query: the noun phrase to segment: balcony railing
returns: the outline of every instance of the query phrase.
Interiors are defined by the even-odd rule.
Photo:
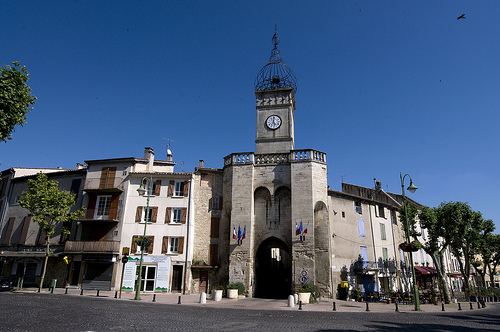
[[[96,178],[86,179],[84,186],[84,190],[92,190],[113,191],[123,191],[124,187],[124,181],[125,179],[121,177],[115,177],[115,178],[112,185],[110,184],[105,184],[104,187],[101,183],[101,179],[100,178]]]
[[[304,150],[293,150],[288,153],[266,154],[255,154],[251,152],[239,153],[234,153],[229,155],[224,158],[224,166],[237,165],[265,165],[286,163],[309,162],[314,161],[312,162],[326,163],[326,153],[310,149]]]
[[[64,251],[72,253],[119,253],[120,243],[119,241],[66,241]]]

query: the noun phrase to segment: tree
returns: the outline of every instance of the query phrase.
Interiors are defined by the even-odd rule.
[[[473,266],[475,267],[478,273],[481,277],[481,282],[483,287],[486,287],[485,277],[487,273],[490,275],[490,281],[493,286],[494,284],[494,272],[499,262],[498,261],[500,249],[500,235],[495,235],[490,233],[486,233],[480,240],[478,247],[478,251],[481,257],[473,262]],[[494,227],[492,221],[488,220],[487,222],[490,228]]]
[[[26,123],[27,113],[33,109],[29,106],[34,104],[37,98],[31,94],[31,88],[26,84],[29,78],[29,74],[26,68],[15,61],[12,66],[8,65],[0,69],[0,140],[5,142],[12,139],[11,134],[14,130],[15,125],[19,125],[23,126]]]
[[[44,265],[40,283],[40,288],[42,288],[47,266],[48,258],[52,253],[50,251],[50,238],[55,232],[56,227],[62,222],[62,233],[66,234],[70,233],[69,229],[72,222],[77,220],[79,216],[83,216],[84,212],[84,207],[72,212],[71,211],[75,203],[75,195],[58,189],[58,182],[53,180],[49,181],[47,175],[40,172],[35,179],[28,179],[28,187],[19,200],[20,206],[29,210],[32,217],[33,222],[37,222],[46,237],[46,251]]]
[[[466,295],[470,295],[470,284],[469,279],[472,263],[476,254],[478,254],[478,245],[481,238],[494,230],[491,223],[483,219],[481,213],[473,210],[469,207],[467,203],[459,202],[448,202],[440,204],[436,209],[437,220],[441,226],[442,236],[448,244],[452,253],[457,257],[460,270],[464,278],[464,291]]]
[[[407,208],[408,214],[408,225],[410,238],[414,241],[418,242],[419,246],[431,257],[437,274],[439,287],[443,296],[445,303],[450,303],[451,301],[449,287],[447,282],[444,255],[444,253],[447,247],[447,243],[441,239],[441,228],[436,216],[435,209],[423,206],[419,211],[416,206],[412,204],[408,204]],[[426,229],[427,233],[426,241],[421,241],[419,237],[421,237],[422,233],[418,231],[417,224],[419,221],[422,228]]]

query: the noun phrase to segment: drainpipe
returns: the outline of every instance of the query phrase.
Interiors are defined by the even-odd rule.
[[[189,183],[189,197],[188,201],[187,222],[187,229],[186,244],[185,265],[184,273],[183,290],[182,294],[186,294],[186,283],[187,277],[188,263],[189,251],[190,229],[190,225],[191,207],[192,191],[193,187],[192,185],[194,174],[192,174]]]

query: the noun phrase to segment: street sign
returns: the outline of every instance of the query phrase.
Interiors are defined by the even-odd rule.
[[[306,281],[307,283],[307,279],[308,280],[306,276],[302,276],[304,277],[301,277],[301,282],[305,283]]]
[[[128,256],[123,256],[122,259],[122,263],[124,264],[128,262]]]

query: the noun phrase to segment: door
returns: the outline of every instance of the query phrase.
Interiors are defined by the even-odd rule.
[[[156,270],[156,266],[152,265],[143,265],[142,267],[141,282],[141,291],[146,292],[152,292],[155,290]],[[137,269],[139,269],[139,266],[137,266]]]
[[[204,292],[207,293],[208,277],[208,272],[206,271],[202,271],[200,272],[200,276],[199,293],[200,293]]]
[[[183,266],[179,265],[175,265],[173,266],[172,279],[172,292],[181,292],[182,290],[182,272]]]

